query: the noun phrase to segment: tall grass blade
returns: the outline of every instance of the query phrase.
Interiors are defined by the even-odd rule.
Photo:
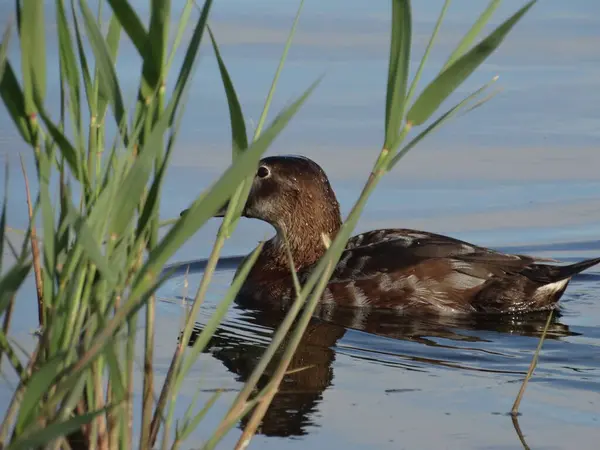
[[[37,448],[37,446],[49,443],[60,437],[69,435],[69,434],[87,424],[110,409],[110,407],[106,407],[99,410],[75,416],[67,420],[60,422],[50,424],[43,428],[33,432],[29,435],[25,435],[9,445],[5,450],[28,450],[32,448]]]
[[[121,34],[121,25],[118,20],[117,16],[113,14],[109,23],[109,26],[105,41],[109,56],[114,66],[118,52]],[[102,122],[106,111],[108,99],[101,95],[98,100],[98,121]]]
[[[45,93],[46,70],[45,61],[44,10],[43,12],[44,4],[38,1],[22,1],[18,0],[21,5],[21,12],[19,15],[19,27],[21,47],[21,57],[25,107],[28,114],[35,114],[35,98],[38,97],[43,100]]]
[[[20,134],[27,143],[32,143],[32,138],[27,119],[27,115],[25,111],[25,100],[23,91],[16,77],[13,69],[9,61],[5,59],[4,73],[0,82],[0,94],[7,109]]]
[[[16,430],[20,435],[27,426],[35,425],[35,421],[39,404],[45,394],[53,383],[63,361],[65,355],[62,354],[54,356],[51,360],[45,361],[43,365],[37,369],[28,380],[26,388],[19,409],[19,415],[16,425]]]
[[[407,113],[407,121],[413,125],[421,125],[432,115],[446,98],[499,46],[510,31],[522,17],[533,5],[538,0],[532,0],[498,27],[487,37],[436,77],[424,90]]]
[[[301,0],[295,17],[287,39],[277,68],[268,93],[266,98],[265,103],[256,127],[253,140],[256,140],[260,135],[266,121],[274,93],[286,60],[297,26],[304,3],[304,0]]]
[[[112,58],[106,42],[91,11],[88,6],[86,0],[79,0],[79,4],[84,18],[84,23],[90,44],[95,57],[102,94],[108,101],[112,108],[116,123],[119,128],[126,126],[126,119],[122,95]],[[127,136],[126,131],[123,135]]]
[[[193,70],[196,57],[202,41],[203,34],[208,18],[212,4],[212,0],[206,0],[202,9],[201,14],[197,22],[182,64],[175,87],[173,97],[179,102],[179,97],[183,94],[185,85],[187,84],[189,77]]]
[[[147,50],[148,40],[148,35],[139,17],[133,9],[128,1],[118,0],[107,0],[111,7],[114,13],[118,18],[121,25],[131,40],[135,47],[141,57],[145,56]]]
[[[431,50],[435,41],[448,8],[451,0],[445,0],[444,4],[438,18],[424,53],[422,57],[418,68],[408,91],[406,98],[406,104],[410,103],[422,74],[425,64],[428,59]]]
[[[95,116],[96,106],[96,98],[95,98],[93,86],[86,54],[79,23],[80,20],[77,15],[75,8],[75,0],[71,0],[71,10],[79,59],[79,63],[81,67],[81,72],[84,84],[85,91],[89,112],[92,117]]]
[[[59,150],[62,156],[68,164],[72,174],[77,180],[82,182],[85,185],[89,185],[89,181],[86,171],[82,171],[78,158],[78,151],[65,135],[54,123],[45,110],[41,103],[37,103],[38,111],[40,116],[50,135],[58,145]]]
[[[28,263],[19,263],[11,267],[0,279],[0,314],[6,309],[12,297],[20,288],[31,270],[32,265],[29,261]]]
[[[392,0],[392,27],[388,73],[385,118],[385,137],[384,148],[390,151],[394,148],[398,139],[399,131],[404,115],[405,103],[410,60],[411,38],[411,8],[409,0]]]
[[[443,71],[452,64],[465,53],[482,30],[489,21],[491,17],[501,2],[501,0],[491,0],[487,7],[463,38],[459,43],[456,48],[451,54],[441,70]]]
[[[4,73],[7,57],[7,51],[10,40],[11,32],[11,27],[10,23],[9,23],[2,37],[2,41],[0,44],[0,80],[2,80]]]
[[[9,174],[9,165],[7,160],[5,166],[4,193],[2,207],[2,211],[0,217],[0,277],[3,273],[4,251],[4,247],[6,228],[6,210],[8,202],[8,196]],[[0,313],[2,310],[0,308]]]
[[[72,116],[74,120],[75,131],[81,136],[82,130],[81,117],[80,80],[80,76],[69,26],[64,5],[64,0],[56,0],[55,4],[56,6],[57,27],[59,46],[59,55],[61,67],[61,76],[68,89],[69,95],[69,106],[73,112]]]
[[[208,26],[208,30],[217,60],[229,107],[232,138],[232,157],[234,161],[241,152],[245,150],[248,146],[248,140],[246,130],[244,115],[232,82],[222,58],[212,31]]]
[[[86,222],[85,217],[80,216],[73,205],[70,205],[70,217],[69,219],[73,221],[75,230],[77,237],[77,243],[79,243],[85,251],[88,257],[96,266],[108,283],[112,284],[116,283],[116,275],[111,268],[107,259],[102,253],[99,247],[97,240]]]

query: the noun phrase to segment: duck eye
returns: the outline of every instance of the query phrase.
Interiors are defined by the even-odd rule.
[[[257,175],[260,178],[265,178],[270,175],[270,170],[265,166],[261,166],[258,168]]]

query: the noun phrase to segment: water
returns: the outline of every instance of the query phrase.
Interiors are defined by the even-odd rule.
[[[537,368],[523,401],[517,427],[508,415],[547,318],[539,315],[483,320],[437,320],[342,316],[311,324],[292,365],[309,369],[288,376],[254,442],[253,448],[388,448],[509,449],[522,447],[517,429],[531,448],[596,448],[600,433],[600,271],[595,268],[574,279],[563,298],[561,315],[554,320]],[[499,73],[502,93],[484,107],[453,122],[421,143],[375,191],[355,232],[399,225],[444,233],[482,245],[571,261],[600,255],[600,154],[598,150],[600,89],[600,22],[596,0],[540,1],[488,62],[446,103],[446,107]],[[345,214],[358,195],[382,138],[389,2],[335,1],[307,3],[273,107],[276,112],[324,72],[324,81],[269,153],[301,153],[317,160],[329,175]],[[182,135],[167,176],[161,213],[164,218],[174,217],[226,167],[230,158],[227,107],[213,54],[206,46],[191,90]],[[249,3],[238,0],[215,3],[213,26],[247,117],[257,119],[297,4],[266,0]],[[198,388],[200,405],[218,389],[225,390],[212,411],[183,448],[196,448],[226,411],[281,318],[241,307],[232,307],[210,347],[186,379],[176,413],[182,415]],[[155,360],[157,387],[163,382],[180,329],[183,275],[172,277],[160,292]],[[0,111],[0,152],[11,160],[9,225],[22,228],[27,218],[16,152],[25,151],[5,111]],[[421,84],[427,83],[481,8],[474,12],[471,1],[454,1]],[[195,292],[219,222],[215,219],[189,241],[170,262],[196,261],[189,278],[188,298]],[[223,255],[244,255],[273,230],[263,224],[245,219],[225,247]],[[438,1],[414,2],[415,68],[442,2]],[[29,330],[35,328],[33,279],[29,282],[14,311],[15,338],[27,343]],[[237,260],[233,258],[217,272],[197,324],[200,330],[231,281]],[[130,95],[137,80],[137,61],[126,44],[117,68]],[[522,3],[507,0],[497,12],[503,18]],[[227,436],[221,448],[231,448],[240,434],[241,424]],[[57,50],[52,27],[48,27],[48,55]],[[8,390],[0,388],[0,403],[5,404]],[[50,89],[48,103],[55,102],[56,90]],[[0,4],[0,16],[13,9]],[[11,58],[18,56],[14,39]]]

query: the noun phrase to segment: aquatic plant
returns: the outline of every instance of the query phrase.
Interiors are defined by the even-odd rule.
[[[132,422],[140,419],[139,448],[178,448],[208,413],[217,396],[197,410],[193,401],[184,417],[173,417],[183,380],[218,326],[258,254],[260,247],[245,261],[221,302],[189,350],[184,351],[225,241],[235,230],[259,159],[315,89],[319,79],[267,125],[269,107],[298,19],[298,12],[254,135],[249,139],[241,106],[215,38],[207,24],[213,1],[206,0],[189,28],[197,4],[187,0],[177,21],[170,0],[152,0],[146,24],[130,2],[123,0],[98,1],[98,12],[93,12],[86,0],[55,0],[56,32],[59,44],[60,104],[56,115],[47,104],[46,20],[43,1],[16,1],[16,33],[20,41],[20,72],[6,55],[12,27],[7,27],[0,49],[0,95],[21,137],[32,150],[36,165],[37,192],[27,192],[30,220],[21,246],[13,245],[7,233],[6,191],[0,222],[0,252],[6,243],[15,260],[9,268],[0,268],[1,351],[19,380],[0,426],[0,446],[11,449],[47,446],[54,448],[133,448]],[[478,43],[474,43],[500,2],[492,1],[457,46],[436,76],[418,93],[421,74],[450,2],[446,0],[414,78],[408,83],[412,44],[412,16],[410,0],[392,0],[390,49],[383,144],[361,194],[334,240],[324,237],[328,250],[304,286],[296,281],[297,297],[253,372],[219,424],[205,442],[203,448],[213,448],[244,414],[252,413],[236,447],[246,448],[280,383],[322,291],[368,199],[382,177],[421,140],[457,114],[478,107],[494,79],[431,121],[443,102],[494,51],[535,1],[528,2]],[[229,107],[232,145],[232,163],[213,184],[195,199],[184,216],[168,222],[169,230],[159,236],[164,177],[176,145],[187,92],[207,30],[216,55]],[[229,204],[178,343],[166,379],[160,388],[155,385],[153,366],[155,338],[155,294],[171,273],[163,270],[170,257],[229,200]],[[23,357],[19,348],[8,336],[15,299],[32,270],[35,276],[40,327],[33,352]],[[122,39],[130,40],[140,57],[138,97],[127,106],[115,64]],[[143,368],[141,405],[134,404],[136,341],[140,325],[143,329]],[[257,383],[287,334],[291,333],[269,383],[257,392]],[[183,46],[185,32],[191,33],[181,66],[174,69],[174,54]],[[167,79],[176,76],[173,90],[167,90]],[[103,27],[102,17],[108,11],[108,27]],[[58,189],[58,199],[53,200],[52,191]]]

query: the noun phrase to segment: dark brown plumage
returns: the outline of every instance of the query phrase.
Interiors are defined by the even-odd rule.
[[[522,312],[554,308],[565,290],[572,276],[600,262],[600,257],[566,266],[545,265],[530,256],[506,254],[441,235],[408,229],[381,229],[357,235],[350,239],[321,298],[321,308],[331,308],[336,306],[387,309],[393,309],[399,312],[421,312],[445,314],[480,312]],[[261,159],[243,215],[269,222],[277,232],[275,237],[266,242],[263,250],[240,292],[241,297],[254,302],[285,306],[293,299],[293,286],[283,239],[286,235],[301,282],[306,279],[311,269],[325,251],[321,235],[326,234],[333,240],[341,225],[339,205],[325,173],[316,163],[307,158],[294,156],[277,156]]]

